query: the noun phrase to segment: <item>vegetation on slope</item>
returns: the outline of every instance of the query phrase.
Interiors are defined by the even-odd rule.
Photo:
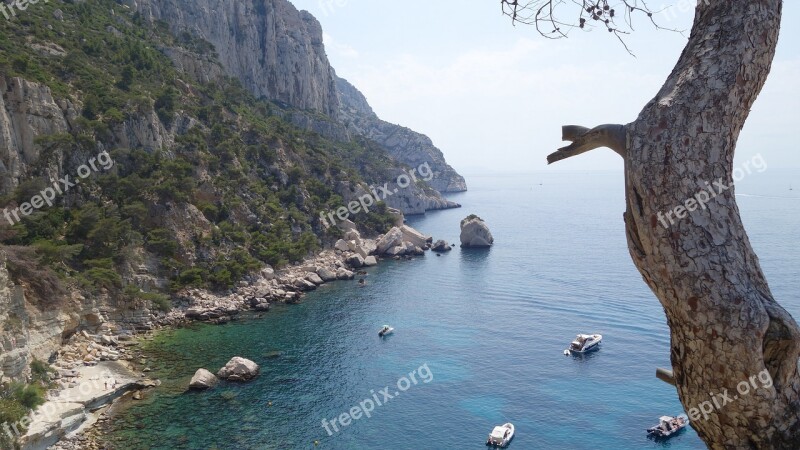
[[[321,212],[338,208],[344,202],[335,189],[337,181],[381,180],[393,164],[384,150],[369,141],[333,142],[295,128],[282,119],[281,107],[248,94],[234,79],[201,84],[178,72],[161,49],[178,47],[214,58],[211,45],[188,36],[171,36],[165,24],[149,25],[112,0],[99,0],[77,4],[40,2],[0,28],[0,73],[48,85],[54,96],[83,106],[71,133],[38,137],[37,143],[42,150],[31,177],[0,199],[0,208],[26,202],[50,182],[48,169],[59,166],[61,174],[74,175],[76,168],[105,149],[114,159],[114,168],[93,175],[58,199],[56,205],[31,214],[15,226],[0,225],[0,243],[6,244],[12,278],[35,288],[43,302],[61,283],[90,292],[105,291],[148,303],[159,309],[169,309],[169,301],[163,293],[146,293],[128,281],[136,267],[157,265],[159,274],[170,280],[169,291],[188,286],[224,289],[265,264],[280,266],[301,260],[327,240],[336,238],[337,230],[323,230],[317,219]],[[130,123],[141,123],[154,116],[174,137],[174,143],[161,148],[128,148],[121,146],[119,136]],[[378,208],[360,221],[373,232],[383,232],[391,222],[384,208]],[[63,48],[63,57],[33,48]],[[63,12],[63,21],[53,17],[57,7]]]

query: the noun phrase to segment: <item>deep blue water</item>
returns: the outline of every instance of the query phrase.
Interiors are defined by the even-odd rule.
[[[656,379],[655,367],[669,367],[669,335],[662,309],[637,272],[628,255],[622,220],[624,201],[622,173],[540,173],[526,176],[468,177],[470,192],[450,196],[465,207],[409,219],[410,224],[439,240],[458,241],[460,219],[473,212],[486,220],[496,240],[491,250],[455,250],[440,257],[430,253],[413,261],[386,262],[370,271],[367,287],[359,288],[352,282],[333,283],[310,295],[299,305],[277,307],[263,317],[218,327],[199,325],[160,334],[152,347],[151,365],[165,385],[117,418],[111,439],[118,448],[254,449],[291,448],[350,449],[481,449],[491,427],[511,420],[518,430],[511,449],[703,449],[703,445],[691,428],[665,444],[650,442],[643,432],[661,416],[683,412],[674,388]],[[750,236],[776,297],[796,318],[800,318],[800,263],[800,179],[797,172],[772,170],[743,179],[737,188],[738,199]],[[234,355],[251,358],[262,365],[262,375],[250,385],[222,385],[206,393],[183,393],[190,377],[199,366],[215,371]],[[432,377],[427,384],[417,374],[417,384],[330,437],[321,424],[347,411],[387,386],[394,395],[398,380],[424,365]],[[604,334],[601,350],[584,357],[565,357],[561,352],[578,331]],[[386,322],[398,330],[384,341],[377,337],[378,328]]]

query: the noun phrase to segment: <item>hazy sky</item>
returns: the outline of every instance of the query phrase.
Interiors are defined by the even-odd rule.
[[[684,34],[654,29],[642,16],[635,17],[636,31],[626,41],[636,57],[630,56],[612,35],[600,28],[588,32],[574,31],[568,39],[551,40],[541,37],[532,26],[514,25],[502,14],[497,0],[407,0],[400,2],[365,0],[291,0],[298,8],[308,10],[320,20],[324,29],[327,53],[338,74],[359,87],[381,118],[429,135],[458,172],[475,175],[490,172],[527,172],[546,169],[546,155],[564,145],[560,140],[560,125],[575,124],[591,127],[603,123],[626,123],[635,119],[645,104],[655,95],[671,71],[685,43],[694,13],[687,0],[665,0],[656,19],[664,27],[686,30]],[[782,35],[772,73],[752,112],[738,145],[737,161],[743,161],[760,152],[770,167],[800,167],[800,156],[795,133],[800,117],[800,33],[794,24],[800,23],[800,1],[785,1]],[[605,148],[558,163],[547,170],[622,169],[621,159]],[[650,1],[651,7],[660,6],[657,0]]]

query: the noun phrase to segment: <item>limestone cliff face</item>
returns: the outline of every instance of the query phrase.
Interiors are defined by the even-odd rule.
[[[10,278],[6,265],[6,254],[0,249],[0,381],[23,380],[30,372],[30,363],[35,359],[46,361],[57,351],[61,344],[61,337],[70,316],[63,311],[50,310],[41,312],[26,302],[23,287],[14,285]]]
[[[20,180],[29,174],[33,165],[39,163],[42,148],[34,142],[37,136],[66,133],[78,115],[74,106],[68,101],[55,101],[48,87],[19,78],[9,78],[0,74],[0,139],[0,195],[10,192],[18,185]],[[53,177],[58,171],[58,167],[49,167],[43,170]]]
[[[223,0],[127,0],[128,5],[150,19],[168,22],[175,33],[187,32],[212,43],[227,74],[238,79],[253,93],[298,109],[323,113],[333,120],[333,124],[313,115],[294,114],[291,119],[295,125],[318,132],[331,139],[344,140],[348,138],[337,125],[344,124],[348,133],[372,139],[387,149],[394,159],[413,168],[426,162],[434,169],[435,177],[428,183],[439,192],[458,192],[467,190],[465,179],[446,163],[444,156],[428,137],[407,128],[383,121],[375,114],[364,96],[347,81],[336,76],[327,58],[322,40],[322,29],[318,21],[306,11],[299,11],[286,0],[263,0],[238,2]],[[214,70],[198,70],[194,59],[167,48],[167,53],[179,67],[199,80],[217,75]]]
[[[243,85],[256,95],[291,105],[296,108],[317,111],[333,117],[338,113],[338,101],[333,73],[324,50],[321,25],[310,13],[298,10],[286,0],[231,1],[227,0],[127,0],[128,5],[150,20],[160,20],[168,23],[176,34],[186,32],[202,38],[214,45],[221,63],[231,76],[239,79]]]
[[[434,172],[434,178],[427,183],[435,189],[442,193],[467,191],[467,187],[464,178],[460,175],[446,162],[442,151],[435,146],[429,137],[404,127],[381,120],[373,111],[364,95],[360,91],[347,81],[337,76],[337,84],[340,102],[340,118],[352,132],[369,138],[377,142],[387,149],[394,158],[412,167],[416,167],[426,162],[430,165]]]

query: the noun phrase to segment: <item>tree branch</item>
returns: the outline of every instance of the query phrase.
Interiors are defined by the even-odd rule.
[[[589,151],[601,147],[608,147],[624,158],[626,157],[626,135],[627,131],[625,125],[613,124],[607,124],[598,126],[592,129],[580,126],[570,125],[562,127],[562,140],[567,141],[572,141],[571,145],[561,148],[547,157],[548,165]]]

